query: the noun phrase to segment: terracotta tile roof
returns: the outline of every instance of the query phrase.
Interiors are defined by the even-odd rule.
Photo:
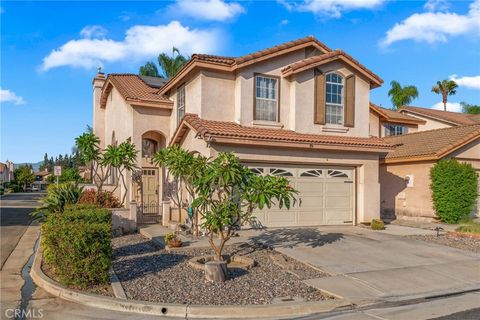
[[[386,157],[386,162],[399,162],[425,160],[435,160],[440,159],[445,156],[456,150],[462,146],[476,139],[480,138],[480,124],[475,125],[459,126],[418,132],[404,135],[385,137],[383,140],[396,146],[395,150],[388,153]]]
[[[394,123],[417,124],[422,124],[426,123],[426,121],[421,119],[406,115],[397,111],[384,108],[381,107],[372,103],[370,103],[370,109],[372,110],[383,117],[388,122]]]
[[[232,72],[237,68],[265,59],[293,50],[312,45],[322,49],[325,52],[330,52],[331,49],[311,35],[306,37],[291,41],[272,47],[238,57],[230,57],[202,54],[193,54],[189,62],[173,77],[166,83],[164,87],[159,90],[159,92],[166,93],[176,83],[195,67],[195,64],[201,62],[209,64],[213,67],[222,67],[224,71]]]
[[[301,60],[290,65],[283,69],[282,70],[282,74],[285,76],[289,76],[305,70],[307,70],[325,63],[338,59],[343,59],[348,61],[354,66],[358,68],[362,71],[368,76],[375,81],[377,85],[381,85],[383,81],[379,76],[374,73],[358,61],[348,54],[341,50],[337,49],[336,50],[320,55],[315,56]]]
[[[402,106],[398,111],[404,111],[408,112],[422,116],[425,116],[448,122],[455,125],[469,125],[474,124],[479,122],[471,118],[472,115],[461,113],[446,111],[432,109],[412,106]]]
[[[329,146],[336,149],[349,148],[355,148],[359,151],[367,151],[371,148],[377,152],[381,149],[385,152],[393,147],[381,139],[374,137],[367,138],[310,134],[304,134],[289,130],[252,127],[243,126],[234,122],[216,121],[200,119],[196,114],[186,114],[183,119],[181,124],[177,129],[170,143],[171,144],[179,143],[182,139],[189,127],[196,132],[198,136],[206,140],[214,139],[215,142],[222,138],[227,139],[233,144],[242,140],[251,142],[251,144],[262,142],[266,145],[271,145],[276,142],[279,143],[290,144],[291,147],[299,147],[306,144],[308,149],[315,145],[321,148],[321,146]]]
[[[136,74],[109,74],[102,89],[101,106],[105,107],[107,98],[113,86],[117,89],[124,99],[128,102],[132,102],[157,104],[161,103],[166,104],[172,104],[173,102],[163,95],[158,94],[158,88],[152,87],[145,82]]]

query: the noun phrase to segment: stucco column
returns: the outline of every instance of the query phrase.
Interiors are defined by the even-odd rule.
[[[164,226],[168,226],[170,221],[170,200],[166,200],[168,201],[162,201],[162,225]]]

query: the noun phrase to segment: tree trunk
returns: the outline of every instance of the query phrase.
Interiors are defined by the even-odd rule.
[[[205,264],[205,277],[206,281],[210,282],[219,283],[225,282],[228,278],[227,263],[226,261],[210,261],[206,263]]]

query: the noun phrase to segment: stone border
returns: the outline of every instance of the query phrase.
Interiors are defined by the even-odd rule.
[[[449,236],[460,238],[467,238],[476,239],[480,239],[480,234],[469,233],[461,232],[451,231],[446,234]]]
[[[108,297],[95,294],[85,293],[77,290],[65,288],[55,281],[45,275],[41,269],[41,265],[43,256],[39,248],[35,253],[34,261],[30,273],[32,278],[36,285],[53,295],[68,301],[92,307],[116,311],[162,316],[180,317],[185,319],[190,318],[236,318],[240,315],[245,319],[257,319],[260,317],[298,317],[336,310],[345,310],[353,308],[352,304],[344,299],[328,300],[312,302],[293,302],[263,305],[227,305],[221,306],[191,305],[164,303],[159,303],[136,300],[130,300]]]
[[[239,256],[231,256],[225,255],[224,258],[228,261],[226,263],[237,262],[245,265],[237,267],[243,269],[248,270],[256,266],[256,261],[250,258]],[[201,271],[205,271],[205,262],[213,261],[215,257],[212,255],[203,255],[201,256],[191,258],[188,262],[189,266],[193,268]]]

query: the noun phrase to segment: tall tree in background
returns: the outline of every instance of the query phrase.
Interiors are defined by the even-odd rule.
[[[457,94],[456,93],[456,89],[458,86],[456,82],[452,80],[446,80],[446,79],[442,81],[437,81],[436,85],[433,86],[431,91],[435,93],[443,95],[442,96],[442,101],[444,105],[444,111],[447,111],[446,107],[447,103],[448,96]]]
[[[390,96],[391,101],[393,105],[396,109],[400,108],[402,106],[410,104],[414,99],[418,97],[418,91],[416,87],[412,85],[402,87],[399,82],[395,81],[390,82],[391,87],[388,92],[388,96]]]
[[[462,110],[463,113],[472,114],[480,114],[480,105],[469,104],[465,102],[461,102]]]
[[[145,65],[140,67],[139,70],[139,75],[155,77],[160,77],[157,67],[153,62],[150,61],[145,64]]]
[[[190,60],[190,56],[185,56],[180,53],[179,49],[173,47],[171,56],[165,53],[161,53],[158,57],[158,63],[160,67],[160,73],[157,67],[153,62],[148,62],[143,66],[140,67],[139,72],[140,75],[152,76],[161,77],[168,79],[172,77]]]
[[[29,185],[35,180],[35,176],[31,165],[23,165],[14,170],[14,178],[17,182],[18,184],[22,186],[24,192],[25,190],[26,192],[27,185]]]

